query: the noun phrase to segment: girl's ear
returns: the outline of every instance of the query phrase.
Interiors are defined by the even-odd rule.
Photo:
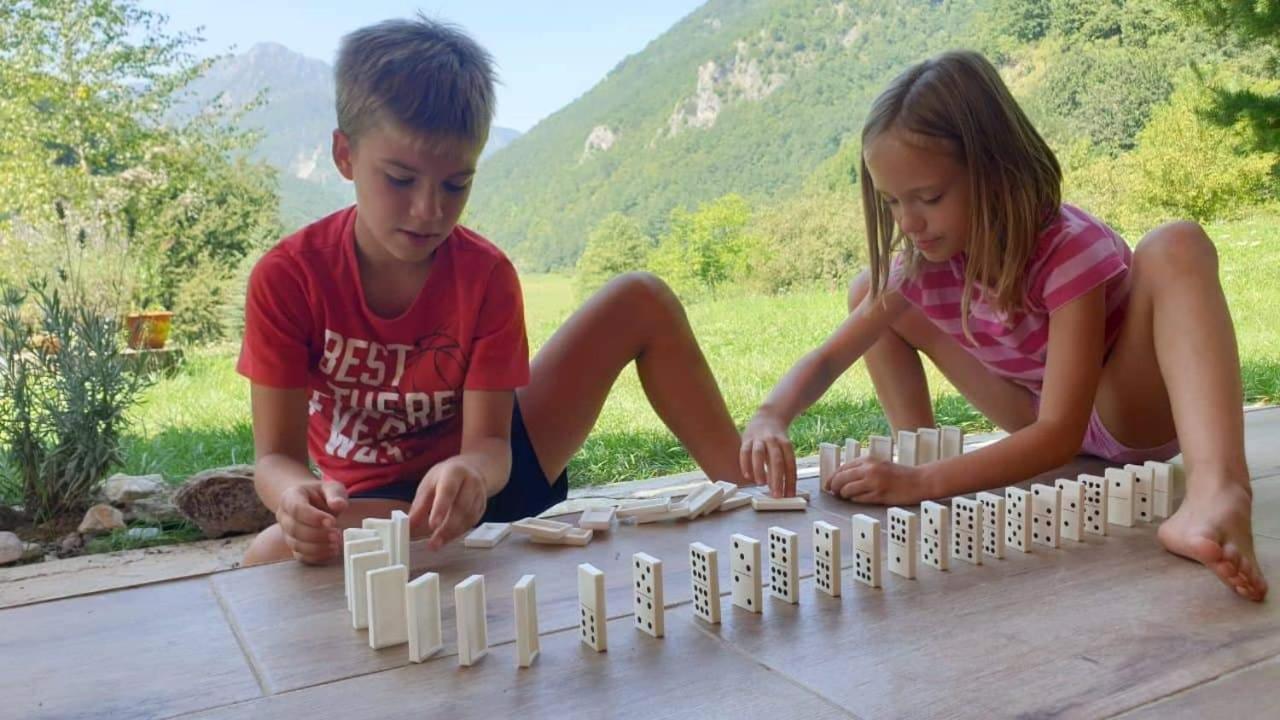
[[[351,155],[352,149],[349,137],[342,130],[335,129],[332,134],[332,155],[335,165],[343,177],[350,182],[354,180],[354,175]]]

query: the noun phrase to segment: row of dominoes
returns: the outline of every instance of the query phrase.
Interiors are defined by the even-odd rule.
[[[916,431],[899,431],[896,445],[898,463],[913,466],[959,456],[963,453],[964,434],[959,427],[945,426],[940,428],[921,428]],[[820,487],[825,490],[829,487],[830,479],[843,463],[862,457],[892,462],[896,458],[894,437],[871,435],[865,448],[857,439],[846,439],[843,446],[833,443],[822,443],[819,447],[819,469]]]

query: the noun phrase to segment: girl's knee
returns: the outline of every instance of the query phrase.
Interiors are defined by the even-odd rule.
[[[607,283],[600,291],[602,301],[618,305],[634,317],[638,315],[673,317],[683,320],[685,316],[684,309],[678,297],[665,281],[652,273],[637,271],[619,275]]]
[[[1159,226],[1146,235],[1139,243],[1134,252],[1135,266],[1141,264],[1144,270],[1149,268],[1176,273],[1184,278],[1186,272],[1211,270],[1216,276],[1218,264],[1217,249],[1202,227],[1195,222],[1180,221]]]
[[[259,533],[251,543],[244,556],[243,565],[248,566],[292,559],[293,555],[286,542],[283,533],[278,524],[273,524]]]

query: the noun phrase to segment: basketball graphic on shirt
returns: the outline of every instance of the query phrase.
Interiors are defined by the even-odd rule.
[[[445,389],[461,392],[466,372],[466,357],[458,341],[452,336],[443,332],[435,332],[422,337],[416,342],[406,361],[406,372],[399,388],[402,393],[423,392],[433,392]]]

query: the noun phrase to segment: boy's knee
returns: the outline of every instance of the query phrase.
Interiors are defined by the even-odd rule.
[[[292,559],[293,555],[278,524],[273,524],[259,533],[254,539],[246,551],[242,565],[249,566]]]
[[[1183,276],[1190,271],[1212,270],[1216,276],[1218,261],[1216,247],[1200,225],[1189,221],[1179,221],[1160,226],[1148,233],[1140,242],[1135,250],[1135,263],[1141,263],[1147,267],[1155,267]]]
[[[851,282],[849,287],[847,299],[848,308],[849,312],[853,312],[863,300],[869,291],[870,287],[870,270],[864,270],[857,275]]]
[[[637,271],[619,275],[608,283],[602,291],[630,310],[635,312],[646,311],[684,318],[684,309],[678,297],[665,281],[650,272]]]

